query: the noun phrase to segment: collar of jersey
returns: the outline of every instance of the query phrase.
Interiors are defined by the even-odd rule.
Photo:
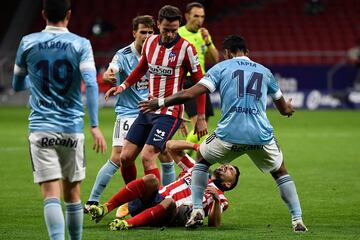
[[[60,33],[62,32],[66,33],[64,32],[69,32],[67,28],[63,27],[47,26],[46,27],[43,31],[44,32]]]
[[[166,48],[170,48],[174,46],[180,39],[180,35],[178,33],[176,37],[173,41],[172,41],[166,44],[164,44],[161,40],[161,35],[159,38],[159,45],[162,45]]]
[[[136,50],[135,46],[135,42],[133,42],[130,46],[131,49],[135,56],[139,59],[141,56],[141,54]]]
[[[247,56],[241,56],[237,57],[233,57],[237,59],[242,59],[246,60],[251,61]]]

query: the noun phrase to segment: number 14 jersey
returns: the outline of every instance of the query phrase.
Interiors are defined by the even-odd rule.
[[[220,62],[210,69],[199,83],[205,86],[212,92],[218,90],[220,94],[221,104],[221,118],[215,131],[216,135],[222,140],[228,142],[236,144],[240,144],[263,145],[269,143],[273,137],[273,129],[266,115],[266,110],[267,94],[271,95],[275,100],[279,99],[282,95],[277,83],[272,73],[262,65],[252,61],[248,57],[242,56]]]

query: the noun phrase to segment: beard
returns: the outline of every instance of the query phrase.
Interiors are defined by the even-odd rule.
[[[222,185],[223,181],[223,179],[221,179],[221,171],[220,169],[216,169],[213,173],[213,174],[215,177],[216,178],[212,180],[214,184],[215,184],[217,188],[224,192],[225,191],[226,191],[225,187]]]

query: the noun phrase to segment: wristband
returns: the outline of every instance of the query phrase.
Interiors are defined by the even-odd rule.
[[[199,144],[195,143],[193,147],[194,150],[197,151],[198,151],[198,150],[200,146]]]
[[[127,87],[125,83],[123,83],[118,86],[123,88],[124,91]]]
[[[209,47],[209,46],[213,45],[212,44],[211,40],[208,44],[205,44],[205,46]]]
[[[158,104],[159,108],[165,107],[165,99],[163,98],[159,98],[158,100]]]

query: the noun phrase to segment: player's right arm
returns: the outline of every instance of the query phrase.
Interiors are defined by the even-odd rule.
[[[25,90],[29,88],[30,86],[30,80],[27,76],[27,71],[26,58],[24,48],[24,43],[22,39],[19,46],[19,47],[17,51],[13,74],[12,85],[13,88],[16,92]]]
[[[79,66],[82,78],[84,79],[85,85],[86,100],[90,121],[90,127],[91,127],[90,131],[94,140],[93,149],[97,152],[105,153],[106,149],[106,143],[102,133],[99,127],[98,118],[98,98],[99,100],[98,86],[96,78],[96,71],[94,59],[92,49],[89,41],[87,39],[84,43],[85,46],[81,54],[80,66]]]
[[[117,82],[116,74],[123,69],[122,64],[124,60],[124,56],[121,52],[121,50],[114,55],[114,56],[107,69],[104,73],[103,76],[103,80],[105,83],[109,83],[114,84]]]

